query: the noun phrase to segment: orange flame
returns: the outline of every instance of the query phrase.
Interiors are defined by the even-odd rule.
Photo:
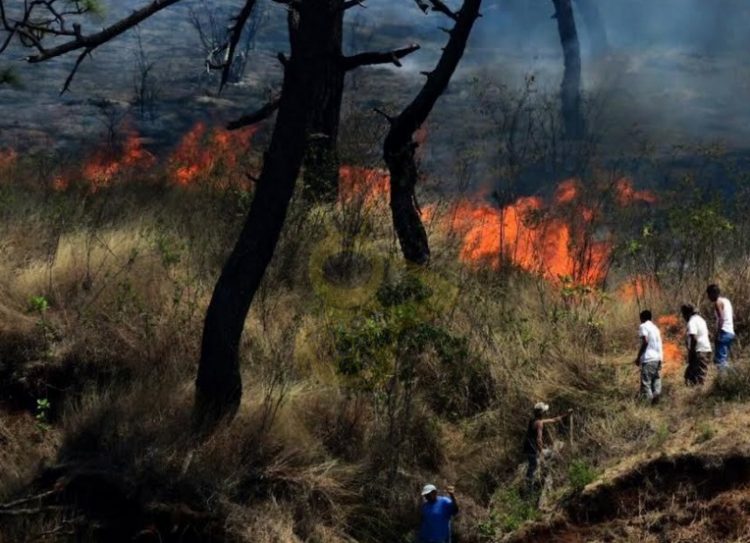
[[[656,202],[657,198],[651,191],[645,190],[639,191],[634,188],[631,180],[627,178],[620,178],[615,184],[615,188],[617,195],[617,200],[620,205],[625,206],[638,202],[652,204]]]
[[[61,192],[67,190],[69,186],[69,181],[62,176],[58,176],[53,179],[52,184],[52,189],[58,192]]]
[[[143,148],[139,134],[133,130],[130,130],[122,147],[122,153],[120,157],[108,157],[102,152],[95,154],[83,167],[82,175],[91,185],[94,191],[111,184],[115,177],[129,169],[152,167],[156,160],[154,156]],[[56,185],[62,186],[61,182]]]
[[[366,168],[353,166],[341,166],[339,172],[340,177],[339,184],[339,202],[348,203],[360,201],[368,205],[372,205],[380,201],[387,202],[390,194],[390,177],[387,170]]]
[[[643,300],[649,292],[657,292],[659,288],[654,278],[641,275],[636,275],[629,278],[625,283],[621,285],[617,292],[619,298],[625,301]]]
[[[663,370],[665,374],[669,374],[677,372],[682,367],[684,358],[684,349],[680,347],[680,338],[683,328],[682,322],[679,316],[675,314],[668,314],[660,316],[656,319],[656,323],[662,331],[663,339],[663,353],[664,357],[663,364]]]
[[[663,373],[668,375],[678,372],[683,363],[683,351],[677,343],[671,340],[663,341],[663,356],[664,358],[662,368]]]
[[[553,280],[568,277],[581,284],[594,285],[602,282],[606,274],[611,248],[610,242],[589,240],[577,229],[561,218],[544,215],[548,211],[539,197],[524,197],[501,209],[482,204],[464,201],[456,205],[452,227],[459,232],[464,232],[463,243],[460,253],[460,260],[477,265],[485,264],[497,269],[508,263]],[[566,182],[558,190],[557,201],[573,201],[575,185]]]
[[[183,138],[172,154],[170,161],[172,170],[171,178],[174,183],[181,186],[188,186],[195,183],[206,180],[215,175],[219,177],[218,184],[224,186],[231,184],[232,178],[239,172],[236,172],[241,156],[247,154],[252,137],[256,129],[252,127],[231,132],[224,129],[218,128],[209,131],[203,122],[198,122]],[[222,167],[226,171],[219,171]]]
[[[0,171],[11,168],[16,162],[18,158],[18,153],[13,149],[9,149],[5,150],[0,150]]]
[[[579,197],[579,189],[578,182],[573,179],[568,179],[561,182],[558,186],[555,193],[555,202],[558,204],[565,204],[570,203]]]

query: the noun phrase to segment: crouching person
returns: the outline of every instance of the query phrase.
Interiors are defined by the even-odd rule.
[[[451,543],[451,519],[459,512],[453,486],[447,486],[448,496],[438,496],[438,488],[434,485],[428,483],[421,491],[422,501],[420,506],[421,522],[418,539],[419,543]]]

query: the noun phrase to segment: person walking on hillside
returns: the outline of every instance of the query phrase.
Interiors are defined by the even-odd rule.
[[[527,489],[530,495],[534,487],[534,479],[540,464],[543,460],[551,455],[551,449],[545,448],[544,437],[544,426],[550,424],[561,422],[567,416],[573,414],[571,409],[566,414],[551,418],[544,418],[549,409],[549,405],[540,401],[534,406],[533,417],[529,422],[523,445],[523,451],[527,458],[528,465],[526,475]]]
[[[687,324],[686,330],[687,352],[687,367],[685,371],[685,381],[687,386],[700,385],[704,383],[706,374],[712,353],[706,321],[700,316],[692,305],[687,304],[681,307],[681,312],[684,319]]]
[[[710,300],[714,305],[716,320],[716,325],[715,348],[714,361],[718,370],[721,371],[726,370],[729,366],[729,356],[730,348],[735,338],[733,308],[729,299],[721,295],[720,287],[716,284],[712,284],[707,287],[706,292]]]
[[[654,404],[658,403],[661,393],[662,385],[660,373],[663,359],[663,351],[661,334],[659,329],[652,321],[652,314],[650,310],[644,310],[639,314],[640,320],[639,335],[641,344],[634,364],[640,367],[641,383],[641,395]]]
[[[432,484],[426,484],[421,491],[422,501],[420,506],[421,522],[418,539],[419,543],[451,543],[451,520],[458,512],[458,506],[453,486],[447,486],[448,496],[438,496],[438,488]]]

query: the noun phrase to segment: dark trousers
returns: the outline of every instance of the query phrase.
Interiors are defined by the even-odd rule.
[[[688,386],[701,385],[705,382],[705,378],[710,360],[711,353],[705,352],[688,353],[688,363],[685,372],[685,381]]]
[[[527,460],[528,464],[527,467],[526,476],[527,488],[530,493],[533,489],[534,485],[534,480],[539,464],[538,457],[538,453],[527,453]]]

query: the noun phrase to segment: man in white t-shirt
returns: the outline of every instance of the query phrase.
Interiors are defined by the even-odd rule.
[[[712,284],[707,287],[706,293],[713,304],[716,318],[716,328],[715,344],[716,348],[714,358],[714,362],[719,370],[723,370],[729,368],[729,354],[731,345],[735,339],[733,308],[729,299],[721,295],[720,287],[716,284]]]
[[[687,367],[685,373],[685,381],[688,386],[697,385],[701,385],[704,383],[712,351],[706,322],[697,312],[693,306],[688,304],[681,307],[681,313],[686,323],[687,361]]]
[[[641,342],[635,364],[640,367],[641,381],[641,393],[644,398],[655,404],[659,401],[662,386],[660,373],[663,359],[663,350],[660,330],[652,321],[652,314],[650,310],[645,310],[640,313],[639,337]]]

